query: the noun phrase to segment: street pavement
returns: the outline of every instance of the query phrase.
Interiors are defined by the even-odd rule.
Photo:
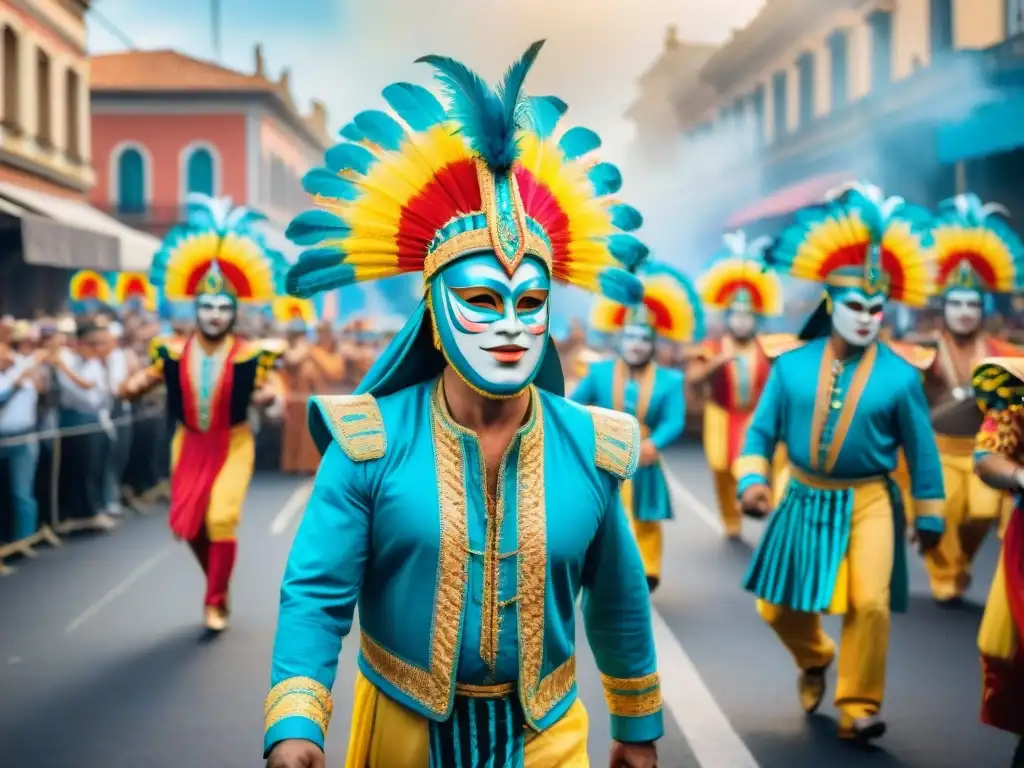
[[[187,549],[171,540],[162,511],[128,520],[111,535],[70,539],[62,549],[46,550],[0,582],[0,765],[21,768],[230,768],[261,765],[262,710],[282,571],[309,485],[303,480],[257,476],[247,501],[233,595],[232,627],[221,637],[208,641],[200,629],[202,581]],[[995,564],[997,542],[989,541],[980,556],[970,605],[962,610],[942,610],[931,602],[918,557],[912,556],[912,611],[894,618],[885,711],[890,730],[877,749],[866,751],[836,740],[832,706],[825,704],[819,715],[808,719],[798,710],[792,661],[755,614],[752,598],[738,587],[750,555],[750,543],[727,544],[718,529],[708,475],[698,447],[685,444],[666,455],[678,519],[666,527],[664,584],[654,597],[656,634],[666,705],[666,737],[660,744],[661,768],[896,768],[998,768],[1009,765],[1014,739],[977,723],[980,683],[975,639],[981,608]],[[579,686],[591,719],[590,753],[594,766],[606,764],[610,739],[598,675],[580,632]],[[355,647],[349,642],[342,653],[335,693],[335,712],[327,743],[328,765],[343,766],[355,665]],[[760,530],[753,524],[745,531],[746,542],[755,542]]]

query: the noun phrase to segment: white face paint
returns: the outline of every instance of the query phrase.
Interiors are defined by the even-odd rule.
[[[654,332],[648,325],[628,324],[623,329],[620,344],[620,353],[624,361],[630,366],[637,367],[645,365],[652,359],[655,351]]]
[[[236,318],[236,304],[231,298],[225,295],[201,295],[196,302],[196,319],[197,325],[202,335],[212,340],[220,339],[231,330]]]
[[[735,338],[742,341],[746,341],[753,337],[756,331],[757,324],[755,315],[752,311],[745,309],[733,309],[728,312],[726,316],[726,327],[730,334]]]
[[[868,296],[858,289],[848,289],[834,296],[831,319],[833,328],[839,336],[853,346],[864,347],[870,345],[878,336],[882,325],[885,302],[885,297],[881,295]]]
[[[977,332],[981,327],[983,319],[983,299],[981,293],[975,290],[967,289],[951,289],[944,296],[944,317],[946,326],[954,335],[963,336],[969,336]]]
[[[500,397],[511,395],[523,390],[536,377],[547,343],[550,278],[540,262],[532,258],[525,258],[510,277],[492,253],[463,257],[442,270],[435,280],[431,290],[431,307],[445,356],[458,373],[479,391]]]

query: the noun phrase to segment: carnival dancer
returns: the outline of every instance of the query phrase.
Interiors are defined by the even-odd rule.
[[[641,439],[639,467],[631,480],[623,484],[623,501],[643,559],[649,589],[653,592],[660,582],[663,550],[662,522],[673,518],[671,496],[660,457],[664,449],[678,439],[684,430],[686,416],[683,374],[679,371],[658,365],[654,360],[656,338],[660,337],[671,343],[680,344],[701,338],[704,328],[700,303],[690,280],[668,265],[645,262],[640,271],[644,292],[642,303],[632,309],[601,296],[596,300],[591,315],[591,328],[603,334],[619,336],[618,358],[594,362],[570,397],[577,402],[632,414],[640,423]]]
[[[1001,552],[980,628],[978,641],[982,659],[983,687],[981,718],[984,723],[1021,736],[1012,764],[1013,768],[1024,766],[1024,624],[1024,461],[1024,361],[1020,358],[990,358],[980,363],[972,380],[978,403],[985,415],[977,440],[974,462],[975,470],[988,486],[1013,498],[1014,506],[1005,527]]]
[[[245,208],[232,208],[230,199],[190,195],[187,202],[187,221],[170,231],[153,261],[151,281],[174,306],[193,302],[197,330],[181,344],[155,338],[151,349],[152,365],[127,380],[121,390],[122,397],[136,399],[162,383],[166,385],[169,416],[177,425],[171,448],[170,527],[176,537],[188,543],[206,575],[205,626],[216,633],[227,627],[229,583],[237,552],[236,535],[243,503],[253,471],[255,448],[248,416],[249,403],[267,405],[279,395],[270,371],[283,348],[273,342],[242,342],[232,333],[239,305],[269,305],[278,292],[285,263],[282,255],[268,249],[253,225],[263,217]]]
[[[878,339],[884,307],[889,300],[920,307],[927,302],[933,277],[927,245],[929,214],[868,185],[857,185],[841,197],[799,214],[780,236],[769,261],[792,276],[825,283],[825,297],[800,334],[807,343],[780,356],[773,366],[735,467],[743,512],[759,517],[771,515],[743,585],[758,598],[757,609],[792,654],[799,669],[799,700],[806,713],[815,712],[824,696],[826,671],[837,654],[836,644],[822,629],[820,613],[844,614],[835,702],[840,712],[839,736],[863,741],[878,738],[886,731],[881,716],[891,611],[905,612],[908,601],[906,553],[903,540],[905,522],[898,491],[890,479],[901,446],[908,459],[915,513],[915,535],[923,552],[937,544],[943,530],[941,469],[919,371]],[[773,513],[769,483],[771,458],[780,441],[787,447],[791,478]]]
[[[644,570],[619,500],[619,482],[632,476],[639,458],[639,425],[630,415],[582,407],[563,398],[562,368],[548,331],[552,280],[639,301],[640,282],[616,265],[634,268],[647,249],[621,229],[640,225],[636,210],[607,200],[622,183],[615,166],[586,157],[601,144],[595,132],[577,127],[552,137],[566,104],[552,97],[525,97],[521,85],[542,45],[537,42],[511,67],[495,91],[461,63],[441,56],[425,56],[447,93],[447,108],[423,87],[401,82],[384,88],[383,97],[397,115],[369,110],[354,118],[360,134],[326,152],[327,168],[311,170],[303,182],[321,207],[297,216],[287,232],[296,243],[311,246],[289,273],[289,290],[300,297],[358,281],[420,271],[428,291],[353,395],[313,399],[309,427],[324,455],[285,573],[266,715],[265,747],[271,768],[320,767],[338,655],[359,603],[360,652],[347,764],[351,768],[514,766],[534,768],[587,764],[587,716],[577,696],[574,638],[575,604],[581,589],[584,621],[607,694],[615,766],[654,766],[662,725],[661,698]]]
[[[741,517],[737,500],[736,483],[732,468],[742,446],[746,428],[767,380],[773,358],[795,345],[795,337],[783,334],[762,337],[758,332],[763,318],[782,314],[783,308],[782,286],[778,276],[763,261],[764,250],[772,242],[770,238],[759,238],[749,241],[743,231],[723,235],[724,248],[698,282],[703,307],[723,313],[725,332],[720,338],[706,340],[694,357],[697,362],[689,376],[692,385],[709,384],[709,397],[704,407],[703,440],[706,460],[711,471],[725,535],[731,539],[738,539],[741,532]]]
[[[985,332],[983,325],[986,312],[997,294],[1012,295],[1024,288],[1024,245],[1006,222],[1007,210],[995,203],[983,204],[975,194],[964,194],[943,203],[932,230],[937,267],[938,286],[942,297],[944,323],[937,339],[937,355],[925,385],[932,409],[932,421],[942,460],[946,502],[945,512],[946,528],[941,543],[924,557],[934,598],[946,604],[958,602],[971,583],[971,565],[987,534],[1001,517],[1009,497],[985,485],[972,470],[972,453],[980,422],[971,387],[972,371],[983,357],[1020,356],[1024,351]]]
[[[314,301],[287,296],[282,296],[274,300],[273,310],[275,318],[286,334],[289,349],[283,354],[281,376],[285,399],[281,452],[281,470],[287,474],[314,474],[319,462],[319,454],[306,426],[306,409],[310,395],[325,393],[326,388],[320,381],[320,371],[311,357],[309,335],[317,320]]]

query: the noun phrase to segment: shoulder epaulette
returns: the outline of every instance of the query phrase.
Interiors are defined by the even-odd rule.
[[[770,360],[773,360],[785,353],[803,346],[805,342],[800,339],[796,334],[778,333],[776,334],[766,334],[757,336],[757,342],[764,355]]]
[[[631,478],[638,466],[640,444],[640,433],[639,424],[635,417],[616,411],[595,406],[588,406],[593,421],[595,436],[595,463],[598,468],[608,472],[621,480],[627,480]]]
[[[165,356],[173,360],[179,359],[184,345],[179,340],[166,337],[155,337],[150,341],[147,352],[150,365],[159,363]]]
[[[322,456],[332,441],[336,442],[349,459],[356,462],[363,462],[382,458],[386,454],[387,442],[386,433],[380,409],[374,396],[367,394],[360,395],[314,396],[309,400],[308,423],[311,435]]]
[[[1001,357],[1024,357],[1024,348],[1007,341],[994,337],[988,337],[987,342],[992,356]]]
[[[884,342],[893,353],[918,370],[925,371],[929,370],[934,364],[937,354],[937,348],[895,341]]]
[[[972,383],[979,408],[984,411],[1024,405],[1024,358],[1014,357],[991,357],[983,360],[976,366],[973,374]]]

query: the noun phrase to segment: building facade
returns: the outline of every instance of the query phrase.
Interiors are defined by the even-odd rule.
[[[301,177],[311,166],[319,164],[328,143],[325,106],[315,101],[307,115],[300,112],[292,98],[287,69],[276,78],[269,78],[260,46],[255,47],[253,73],[243,73],[172,51],[131,51],[92,57],[91,66],[92,149],[96,168],[96,183],[92,193],[93,204],[128,222],[159,237],[180,220],[183,202],[190,192],[229,197],[266,214],[273,225],[277,246],[287,251],[290,247],[281,234],[289,219],[305,207],[307,199],[301,187]]]
[[[675,235],[690,248],[709,254],[723,229],[743,227],[768,235],[791,210],[819,201],[828,190],[847,180],[868,179],[914,202],[930,206],[966,188],[999,200],[1024,217],[1024,194],[1007,184],[1012,169],[1024,167],[1015,150],[1024,140],[1024,37],[1014,40],[1023,31],[1024,1],[1010,0],[768,0],[758,16],[706,59],[697,74],[678,72],[674,91],[681,159],[674,165],[676,187],[659,193],[669,206],[688,215],[676,216],[684,229]]]

